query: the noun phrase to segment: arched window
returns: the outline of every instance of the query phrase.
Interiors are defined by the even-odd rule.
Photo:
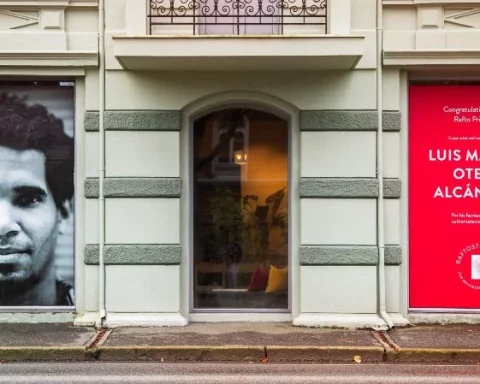
[[[246,309],[250,311],[288,311],[289,287],[288,283],[289,267],[289,134],[287,121],[269,113],[253,109],[237,108],[212,113],[196,120],[193,124],[193,148],[194,170],[192,187],[193,205],[192,223],[193,227],[193,310],[207,310]]]

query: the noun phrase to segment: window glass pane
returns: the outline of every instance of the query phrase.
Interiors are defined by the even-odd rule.
[[[245,150],[244,145],[244,136],[243,132],[236,132],[234,136],[233,145],[233,150],[234,152],[240,150],[244,151]]]
[[[281,15],[283,4],[280,0],[199,0],[200,6],[200,15],[197,20],[200,23],[199,34],[222,35],[242,35],[246,34],[265,35],[280,34],[281,28]]]
[[[232,160],[231,156],[230,147],[230,140],[228,140],[228,138],[227,133],[222,133],[219,137],[219,142],[221,145],[220,150],[218,156],[218,162],[221,163],[227,163],[231,161]]]
[[[215,132],[216,127],[232,125],[217,120],[225,115],[213,114],[195,122],[194,129],[194,308],[199,309],[288,309],[288,126],[286,122],[272,115],[252,110],[242,111],[247,117],[247,126],[235,123],[243,129],[233,135],[229,156],[233,156],[233,151],[244,151],[246,161],[242,164],[220,162],[215,166],[211,152],[215,150],[215,145],[204,145],[219,134]],[[222,147],[220,158],[227,158],[227,151]],[[239,111],[232,110],[231,116],[238,117]],[[219,136],[228,134],[224,132]]]

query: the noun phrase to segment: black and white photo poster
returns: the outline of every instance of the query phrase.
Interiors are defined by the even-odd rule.
[[[31,307],[74,306],[74,140],[74,84],[70,82],[40,82],[0,82],[0,308],[22,306]]]

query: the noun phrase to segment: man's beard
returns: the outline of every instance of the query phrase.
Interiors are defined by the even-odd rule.
[[[13,305],[19,306],[23,304],[18,302],[18,297],[33,289],[43,280],[49,275],[46,272],[52,267],[54,257],[49,257],[49,261],[43,265],[43,267],[36,274],[33,269],[29,269],[29,273],[22,278],[18,279],[6,279],[3,281],[0,280],[0,306]]]

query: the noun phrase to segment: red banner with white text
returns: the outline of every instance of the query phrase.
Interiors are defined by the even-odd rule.
[[[480,85],[411,85],[409,93],[409,281],[409,305],[411,309],[480,309]]]

